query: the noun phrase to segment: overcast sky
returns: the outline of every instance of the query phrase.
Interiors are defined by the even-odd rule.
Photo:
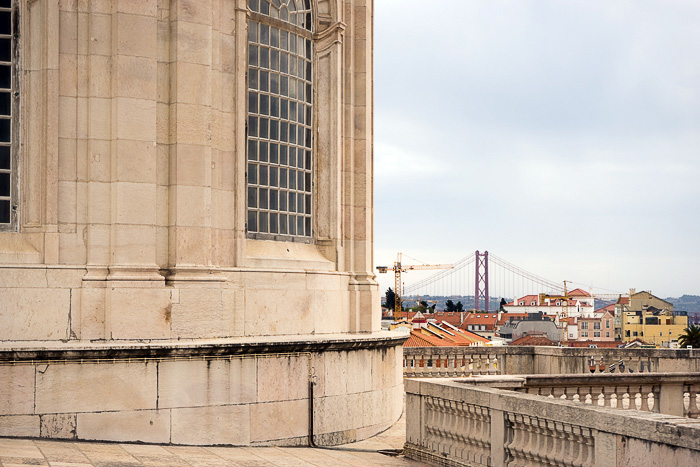
[[[486,250],[514,264],[554,281],[567,279],[602,291],[650,290],[661,297],[700,293],[700,2],[696,0],[621,1],[375,0],[375,264],[392,265],[398,250],[428,263],[451,263],[477,250]],[[378,276],[382,291],[393,284],[393,274]],[[424,276],[413,271],[405,276],[406,285]]]

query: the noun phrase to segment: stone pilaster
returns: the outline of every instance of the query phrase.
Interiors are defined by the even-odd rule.
[[[209,270],[212,265],[212,169],[215,164],[212,158],[212,83],[213,78],[212,59],[213,55],[212,0],[176,0],[171,2],[170,17],[170,176],[169,199],[169,269],[168,280],[210,280]]]
[[[157,194],[156,161],[157,44],[158,40],[157,17],[157,0],[132,1],[116,0],[112,3],[111,22],[112,55],[111,64],[112,83],[111,90],[111,158],[110,162],[111,204],[111,241],[109,280],[162,280],[156,260],[156,198]]]

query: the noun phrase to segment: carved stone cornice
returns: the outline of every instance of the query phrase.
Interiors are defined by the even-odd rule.
[[[342,43],[343,34],[346,28],[346,24],[342,22],[335,22],[330,24],[324,29],[314,34],[314,39],[316,46],[318,52],[323,52],[332,46],[336,44]]]

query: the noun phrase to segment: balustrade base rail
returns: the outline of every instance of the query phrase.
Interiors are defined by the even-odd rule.
[[[656,412],[602,406],[573,399],[554,395],[551,388],[579,385],[604,388],[642,385],[640,381],[630,383],[628,375],[605,375],[586,378],[586,382],[574,380],[564,381],[554,375],[546,385],[541,377],[492,377],[461,379],[409,379],[405,381],[407,421],[405,455],[414,459],[445,466],[591,466],[700,465],[700,420],[690,418],[687,408],[678,415],[657,412],[671,406],[662,394],[665,385],[676,389],[667,396],[675,398],[675,410],[684,406],[682,390],[700,374],[680,375],[648,374],[634,375],[646,380],[645,384],[659,387]],[[537,392],[527,393],[531,388],[537,388]],[[617,376],[617,381],[607,376]]]

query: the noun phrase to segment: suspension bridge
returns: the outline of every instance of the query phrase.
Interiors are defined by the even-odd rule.
[[[489,301],[492,297],[512,299],[526,295],[543,293],[551,295],[561,295],[565,293],[565,281],[554,281],[540,276],[515,265],[487,251],[481,252],[477,251],[453,263],[449,269],[442,269],[418,281],[402,284],[401,296],[473,296],[476,310],[489,310]],[[619,293],[595,294],[595,298],[614,299],[618,297]]]

